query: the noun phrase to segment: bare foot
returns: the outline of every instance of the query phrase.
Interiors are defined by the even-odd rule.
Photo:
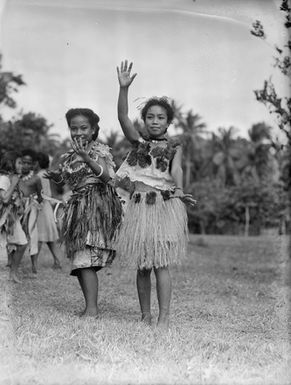
[[[150,327],[152,319],[151,314],[144,314],[146,315],[142,315],[141,321],[147,325],[149,325]]]
[[[15,272],[11,272],[11,274],[9,276],[9,280],[14,282],[15,283],[22,283],[22,282],[17,276]]]
[[[164,318],[159,318],[157,324],[157,328],[161,330],[168,330],[169,328],[169,318],[167,317],[162,317]]]
[[[97,319],[98,313],[98,309],[94,308],[90,309],[85,309],[80,315],[81,318],[86,317],[96,317]]]
[[[37,279],[37,273],[31,272],[33,273],[28,273],[27,278],[32,279]]]

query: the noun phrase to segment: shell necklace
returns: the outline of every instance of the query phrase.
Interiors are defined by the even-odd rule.
[[[34,173],[35,172],[31,170],[29,173],[21,178],[22,181],[27,181],[33,177]]]

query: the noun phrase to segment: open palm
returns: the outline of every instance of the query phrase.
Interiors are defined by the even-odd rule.
[[[126,59],[123,63],[122,61],[120,67],[117,67],[118,80],[119,80],[120,87],[128,87],[132,82],[136,76],[138,74],[134,73],[135,74],[131,75],[131,70],[133,65],[132,61],[128,66],[128,62]]]

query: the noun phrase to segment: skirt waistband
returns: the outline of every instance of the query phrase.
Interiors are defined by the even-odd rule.
[[[134,201],[134,203],[139,203],[145,199],[145,203],[150,205],[154,204],[159,200],[162,198],[163,201],[166,201],[172,198],[174,198],[174,191],[170,190],[164,190],[150,189],[152,190],[144,191],[135,191],[130,195],[130,199]]]

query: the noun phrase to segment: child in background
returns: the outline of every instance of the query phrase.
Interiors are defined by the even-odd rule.
[[[16,152],[13,151],[9,152],[13,158],[13,161],[15,158],[15,171],[18,176],[21,177],[22,171],[22,156],[20,152]],[[7,255],[8,256],[7,267],[11,267],[11,252],[8,252]],[[11,246],[12,248],[13,250],[13,246]]]
[[[117,70],[120,88],[118,102],[118,118],[125,136],[132,144],[133,148],[118,171],[117,175],[122,185],[128,184],[130,196],[116,246],[117,253],[123,258],[128,260],[130,265],[137,267],[137,287],[143,322],[151,325],[151,270],[155,271],[159,308],[158,327],[168,328],[171,293],[171,279],[169,271],[169,266],[182,260],[186,253],[188,234],[187,215],[184,203],[195,204],[195,200],[189,195],[184,195],[182,186],[183,176],[181,165],[181,159],[182,149],[178,144],[168,138],[166,134],[173,117],[173,110],[165,98],[150,98],[142,109],[141,114],[145,127],[145,137],[141,138],[128,116],[128,89],[137,74],[131,76],[132,62],[129,66],[126,60]]]
[[[39,251],[42,243],[46,243],[51,252],[54,260],[53,269],[60,269],[61,267],[60,261],[58,257],[60,247],[58,246],[57,241],[59,238],[58,232],[54,217],[53,209],[51,204],[52,196],[51,190],[50,181],[46,178],[44,176],[48,170],[49,166],[49,157],[47,154],[39,152],[37,155],[37,161],[39,166],[39,170],[37,173],[37,175],[40,179],[42,187],[42,195],[43,201],[40,209],[38,213],[37,224],[38,233]]]
[[[22,221],[22,225],[26,233],[27,238],[29,242],[32,270],[33,275],[37,274],[38,243],[38,235],[37,222],[38,212],[40,208],[40,204],[43,200],[41,194],[42,187],[40,178],[35,174],[34,170],[37,160],[36,153],[32,150],[28,149],[22,151],[22,176],[20,180],[19,187],[23,195],[25,206],[24,215]]]
[[[105,266],[110,265],[115,255],[112,245],[113,239],[120,222],[122,210],[120,201],[110,181],[114,175],[114,164],[108,146],[97,141],[99,129],[99,117],[92,110],[84,108],[76,108],[68,110],[66,117],[72,140],[72,150],[64,154],[58,172],[48,171],[47,176],[59,184],[64,183],[70,187],[72,194],[64,207],[63,228],[62,234],[64,238],[67,255],[71,262],[71,275],[77,276],[85,299],[85,308],[80,316],[98,316],[98,277],[96,272]]]
[[[19,188],[20,175],[16,173],[16,159],[20,156],[15,152],[6,152],[2,158],[0,164],[0,232],[5,236],[7,244],[8,264],[10,268],[10,272],[9,279],[16,283],[20,283],[21,281],[18,276],[18,269],[27,245],[27,239],[20,222],[20,218],[23,214],[24,210],[21,194]]]

